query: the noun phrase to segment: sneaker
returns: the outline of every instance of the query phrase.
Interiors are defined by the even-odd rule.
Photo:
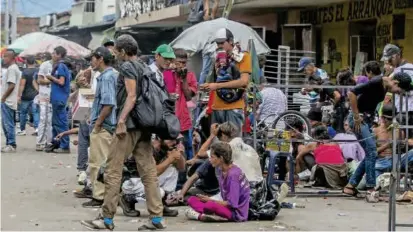
[[[1,152],[6,153],[14,153],[16,152],[16,148],[10,145],[8,145],[6,146],[1,149]]]
[[[200,215],[200,213],[199,213],[194,210],[190,208],[185,211],[185,215],[188,219],[193,220],[198,220]]]
[[[41,144],[36,144],[36,151],[44,151],[45,147],[45,145]]]
[[[81,185],[85,185],[85,182],[87,178],[87,175],[85,171],[79,171],[78,176],[78,184]]]
[[[93,199],[89,201],[82,204],[82,207],[87,208],[101,208],[103,204],[103,200],[99,200],[91,198]]]
[[[22,131],[17,131],[16,134],[18,136],[25,136],[26,135],[26,131],[24,130]]]
[[[65,154],[70,154],[70,152],[71,154],[70,149],[65,149],[59,148],[55,150],[54,149],[54,153]]]
[[[368,203],[375,203],[379,202],[379,192],[375,191],[368,191],[366,194],[366,198],[365,198]]]
[[[166,224],[164,219],[162,217],[161,220],[159,222],[155,223],[154,220],[156,218],[151,218],[153,219],[150,219],[144,224],[139,227],[138,226],[138,231],[145,230],[161,230],[166,228]]]
[[[35,132],[34,131],[31,135],[33,136],[37,136],[38,134],[38,129],[36,129]]]
[[[123,211],[123,214],[128,217],[139,217],[140,215],[140,211],[136,210],[135,209],[135,205],[128,202],[126,200],[124,196],[125,195],[121,195],[119,202],[119,204]]]
[[[299,180],[304,181],[309,180],[311,176],[311,171],[307,169],[305,171],[298,173]]]
[[[106,230],[104,229],[113,230],[114,228],[114,224],[106,224],[102,216],[100,214],[96,219],[92,220],[83,220],[79,223],[84,226],[91,230]]]
[[[76,198],[85,198],[92,199],[92,190],[88,188],[84,188],[81,190],[77,190],[74,192],[73,193]]]
[[[178,210],[174,210],[169,208],[170,207],[164,206],[163,211],[163,216],[168,217],[177,217],[179,213]]]

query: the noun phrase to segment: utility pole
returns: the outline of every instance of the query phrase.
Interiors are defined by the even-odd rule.
[[[5,5],[4,22],[5,40],[5,45],[7,46],[9,45],[10,33],[10,20],[9,11],[10,13],[9,4],[9,0],[5,0]]]
[[[17,0],[11,0],[12,2],[12,18],[11,33],[11,37],[12,43],[16,40],[17,36],[17,10],[16,8]]]

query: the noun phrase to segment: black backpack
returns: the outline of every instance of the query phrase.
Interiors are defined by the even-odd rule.
[[[135,124],[141,128],[151,131],[156,134],[162,139],[176,139],[180,132],[180,124],[178,119],[175,114],[175,102],[169,99],[169,95],[164,87],[160,85],[156,78],[156,74],[150,70],[150,69],[147,65],[140,61],[131,61],[132,66],[137,70],[141,70],[141,77],[137,84],[138,97],[134,108],[131,112],[130,115]]]

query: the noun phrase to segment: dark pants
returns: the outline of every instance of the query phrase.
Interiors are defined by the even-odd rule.
[[[78,152],[77,165],[77,169],[80,171],[86,171],[88,163],[88,149],[90,145],[90,131],[89,124],[86,123],[86,121],[82,121],[79,127],[78,140]]]
[[[188,160],[192,159],[193,155],[192,148],[192,131],[190,130],[186,131],[180,133],[184,136],[185,156],[186,156],[185,159]],[[181,172],[179,172],[178,180],[176,190],[181,190],[187,179],[187,171],[185,167],[185,170]]]
[[[54,139],[58,134],[69,130],[68,125],[68,113],[67,109],[66,104],[65,102],[55,102],[53,103],[52,104],[52,119],[53,135]],[[69,143],[70,141],[69,136],[64,136],[60,139],[59,144],[60,148],[65,149],[69,149]]]

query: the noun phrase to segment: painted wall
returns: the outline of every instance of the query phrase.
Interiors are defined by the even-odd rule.
[[[321,26],[322,44],[326,43],[330,39],[335,39],[337,46],[337,52],[341,52],[342,58],[341,67],[345,67],[349,65],[349,50],[350,42],[349,23],[371,19],[377,19],[376,32],[376,59],[379,60],[382,54],[384,45],[390,42],[397,44],[402,47],[403,53],[406,59],[413,61],[413,1],[409,0],[358,0],[354,1],[343,1],[343,3],[323,6],[317,8],[289,11],[288,23],[309,23]],[[392,30],[393,15],[405,14],[405,39],[401,40],[392,40],[393,28]]]
[[[95,10],[95,23],[102,22],[104,16],[107,15],[116,14],[116,0],[95,0],[96,7]]]

